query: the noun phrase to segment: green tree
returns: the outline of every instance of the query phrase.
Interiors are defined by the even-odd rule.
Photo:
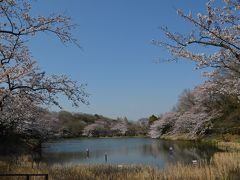
[[[151,124],[155,121],[158,120],[158,117],[154,115],[151,115],[149,118],[149,124]]]

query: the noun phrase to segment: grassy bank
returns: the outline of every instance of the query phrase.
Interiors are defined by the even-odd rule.
[[[217,134],[205,135],[200,137],[198,136],[194,136],[187,134],[163,134],[160,138],[160,139],[171,140],[184,140],[188,141],[190,140],[195,141],[210,142],[214,143],[223,142],[227,142],[240,143],[240,135],[235,135],[227,133],[225,134]]]
[[[65,180],[74,180],[78,179],[89,180],[93,179],[100,180],[108,180],[112,179],[127,180],[138,180],[173,179],[183,179],[187,180],[194,179],[202,179],[206,180],[215,179],[237,179],[240,175],[240,152],[224,152],[222,153],[216,153],[212,158],[209,164],[205,162],[200,162],[196,165],[188,165],[178,164],[169,166],[162,170],[150,167],[142,166],[125,166],[103,165],[81,165],[63,166],[59,165],[49,166],[42,164],[37,165],[30,162],[24,157],[14,164],[10,164],[5,162],[0,162],[0,173],[49,173],[50,179]]]
[[[240,152],[240,143],[228,142],[218,142],[217,144],[218,148],[219,148],[225,151],[232,152]]]
[[[231,152],[240,152],[240,136],[238,135],[233,135],[227,134],[219,136],[220,135],[212,137],[208,136],[200,138],[196,138],[187,136],[186,134],[182,134],[178,135],[174,134],[176,135],[165,135],[161,136],[161,139],[170,140],[175,140],[198,141],[202,142],[216,145],[218,148],[224,151]]]

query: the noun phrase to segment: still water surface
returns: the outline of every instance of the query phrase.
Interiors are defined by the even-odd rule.
[[[159,140],[147,138],[82,138],[78,139],[67,139],[54,141],[43,144],[42,153],[42,157],[41,161],[51,165],[56,163],[65,165],[72,164],[100,164],[104,163],[113,164],[137,164],[148,165],[157,167],[162,168],[167,165],[174,163],[181,162],[186,163],[190,163],[194,160],[198,160],[205,159],[209,160],[214,153],[218,151],[216,147],[200,143],[189,142],[183,141],[173,141]],[[105,154],[107,154],[107,163],[105,158]],[[89,149],[89,157],[86,150]]]

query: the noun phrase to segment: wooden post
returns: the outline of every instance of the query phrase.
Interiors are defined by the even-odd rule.
[[[107,154],[105,152],[105,163],[107,163]]]
[[[87,147],[86,151],[86,155],[88,159],[89,157],[89,149]]]

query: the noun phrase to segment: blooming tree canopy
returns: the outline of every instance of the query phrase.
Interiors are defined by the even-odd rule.
[[[204,84],[194,88],[193,90],[186,90],[180,95],[178,104],[175,112],[170,112],[162,114],[158,120],[153,123],[150,127],[149,136],[153,138],[157,138],[165,134],[184,134],[190,138],[195,138],[195,137],[204,135],[208,130],[212,128],[213,124],[213,120],[221,116],[222,114],[222,109],[217,109],[213,107],[214,102],[217,97],[213,97],[213,95],[205,90],[205,86],[208,84]]]
[[[183,58],[192,61],[196,62],[196,69],[207,68],[209,70],[206,74],[212,82],[211,88],[223,94],[237,95],[240,99],[240,27],[240,3],[236,0],[224,0],[221,7],[217,7],[214,0],[209,0],[206,5],[207,13],[205,14],[199,13],[195,16],[190,12],[185,14],[182,10],[178,10],[178,15],[194,26],[193,30],[187,34],[182,34],[178,32],[172,32],[166,27],[161,28],[169,41],[154,40],[153,43],[165,48],[173,55],[171,60],[175,60]],[[212,48],[211,52],[206,53],[204,47]],[[195,48],[198,46],[197,51],[194,51]]]
[[[75,26],[75,25],[71,23],[71,19],[61,15],[52,15],[47,17],[43,16],[33,16],[31,13],[31,5],[29,0],[0,0],[0,16],[1,20],[0,25],[0,114],[0,123],[6,122],[6,114],[9,110],[10,106],[14,107],[15,111],[10,113],[12,117],[14,112],[17,117],[19,113],[26,111],[28,108],[22,105],[21,101],[27,101],[29,106],[49,105],[53,104],[59,106],[58,99],[58,94],[63,94],[72,102],[74,106],[78,106],[81,103],[87,103],[86,99],[87,95],[84,89],[85,85],[80,85],[76,82],[63,75],[57,75],[47,76],[45,72],[41,71],[38,67],[36,61],[34,60],[28,47],[26,41],[43,32],[48,32],[56,36],[63,43],[73,43],[77,45],[77,40],[72,36],[71,31]]]

